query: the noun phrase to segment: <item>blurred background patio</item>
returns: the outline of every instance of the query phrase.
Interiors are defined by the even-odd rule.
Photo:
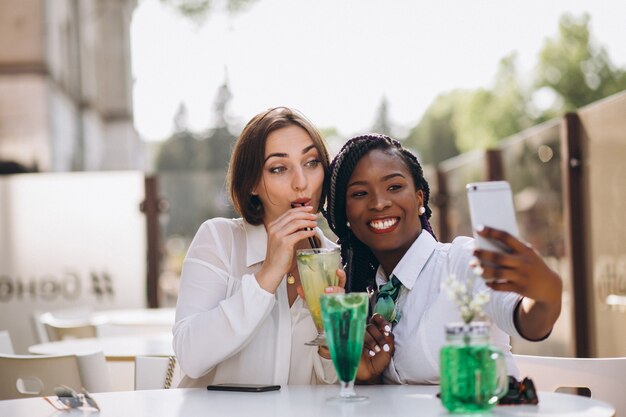
[[[0,218],[0,330],[8,330],[18,353],[41,341],[34,318],[41,312],[175,307],[181,262],[197,228],[208,217],[234,215],[223,186],[231,147],[246,120],[265,108],[283,104],[300,109],[321,128],[334,155],[344,141],[355,134],[374,130],[397,138],[420,156],[433,190],[435,230],[441,241],[471,233],[464,186],[469,181],[505,179],[512,183],[521,235],[541,252],[564,279],[563,312],[550,339],[533,345],[515,339],[514,352],[558,356],[626,356],[626,225],[623,214],[626,210],[626,63],[626,5],[619,1],[538,2],[486,1],[470,5],[460,0],[436,6],[406,1],[390,5],[373,1],[294,3],[276,0],[0,0],[0,174]]]

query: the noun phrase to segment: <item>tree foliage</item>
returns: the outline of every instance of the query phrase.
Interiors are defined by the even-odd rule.
[[[454,156],[459,153],[456,144],[456,133],[454,120],[455,114],[459,114],[457,110],[466,93],[460,90],[438,96],[428,109],[416,127],[412,129],[409,135],[405,140],[405,145],[410,148],[416,150],[419,154],[422,161],[427,164],[437,163]]]
[[[200,25],[206,21],[211,12],[216,6],[215,1],[209,0],[160,0],[162,4],[164,4],[174,9],[181,15],[191,20]],[[244,9],[247,6],[256,0],[225,0],[217,3],[223,3],[226,11],[230,13],[234,13]]]
[[[158,171],[207,171],[216,170],[225,171],[228,165],[232,146],[236,138],[230,131],[228,127],[228,106],[232,96],[226,82],[218,91],[214,104],[215,117],[214,128],[202,133],[193,133],[188,130],[186,109],[184,105],[180,107],[175,119],[176,132],[161,145],[157,158],[156,165]]]
[[[461,152],[477,149],[486,149],[492,147],[501,139],[516,133],[532,125],[534,120],[527,113],[528,99],[520,84],[516,66],[515,54],[502,59],[492,89],[478,89],[467,95],[457,108],[458,112],[454,119],[456,135],[456,145]]]
[[[527,88],[521,83],[516,64],[516,56],[512,54],[502,59],[491,88],[483,88],[470,91],[454,91],[437,97],[406,139],[407,145],[417,150],[426,163],[437,163],[460,152],[493,147],[501,140],[534,125],[626,89],[626,71],[613,65],[605,49],[594,42],[589,29],[589,15],[584,15],[578,19],[568,14],[560,18],[558,36],[546,40],[540,54],[535,76],[536,82]],[[538,111],[532,100],[533,94],[544,89],[552,90],[557,99],[552,105]]]
[[[392,136],[392,124],[389,115],[388,105],[388,101],[386,97],[383,97],[380,103],[375,121],[372,127],[372,132],[380,133],[388,136]]]
[[[574,110],[588,104],[610,95],[626,89],[626,71],[615,67],[611,61],[605,48],[597,44],[592,38],[589,28],[590,17],[586,14],[579,18],[566,14],[560,18],[558,35],[552,39],[547,39],[540,53],[537,74],[537,87],[549,87],[561,98],[561,103],[557,108],[551,109],[553,113]]]

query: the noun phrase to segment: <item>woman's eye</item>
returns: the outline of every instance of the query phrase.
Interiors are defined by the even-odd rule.
[[[277,174],[282,173],[286,171],[286,167],[282,166],[277,166],[279,167],[273,167],[269,169],[269,172],[273,174]]]
[[[364,191],[355,191],[357,192],[353,192],[350,196],[354,198],[357,198],[362,197],[366,195],[366,192]]]
[[[304,165],[307,167],[312,168],[316,168],[321,162],[321,161],[317,159],[314,159],[309,161]]]
[[[402,188],[402,185],[392,185],[387,189],[390,191],[394,191],[398,190]]]

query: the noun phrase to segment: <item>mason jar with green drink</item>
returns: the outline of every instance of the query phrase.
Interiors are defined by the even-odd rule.
[[[483,322],[471,322],[450,324],[446,326],[446,344],[440,351],[440,379],[441,399],[445,408],[452,413],[477,413],[486,411],[492,408],[507,391],[508,387],[508,380],[504,356],[502,352],[489,344],[489,323]]]

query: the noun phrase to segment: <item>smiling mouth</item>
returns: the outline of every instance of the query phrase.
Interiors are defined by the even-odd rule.
[[[388,218],[376,219],[372,220],[367,223],[369,228],[375,233],[387,233],[393,231],[397,226],[399,222],[400,218],[398,217],[386,217]]]

